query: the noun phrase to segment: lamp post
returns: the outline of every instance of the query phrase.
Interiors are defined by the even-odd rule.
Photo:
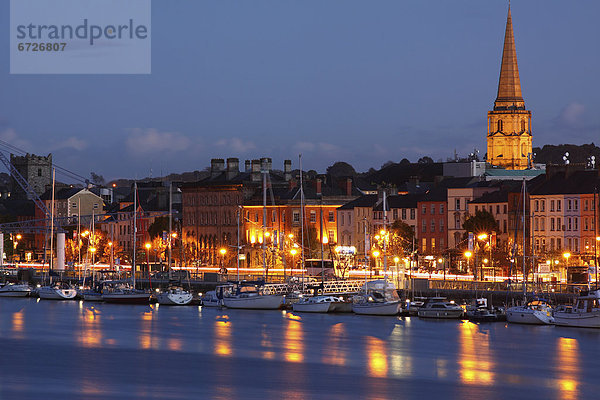
[[[468,272],[469,265],[469,261],[473,254],[471,251],[466,251],[465,250],[464,255],[467,259],[467,270]],[[475,271],[474,274],[473,280],[475,281]]]
[[[221,248],[219,251],[222,257],[221,264],[221,271],[226,273],[225,262],[225,255],[227,251],[225,248]]]
[[[110,249],[110,269],[112,270],[114,267],[114,253],[113,242],[108,242],[108,245]]]
[[[149,283],[150,289],[152,288],[151,283],[151,273],[149,259],[150,251],[151,247],[151,243],[147,242],[145,245],[147,258],[148,272]]]
[[[568,275],[569,259],[571,255],[570,252],[564,252],[563,255],[564,259],[565,257],[566,262],[565,266],[566,282],[568,285]]]
[[[380,255],[380,254],[379,250],[374,250],[373,249],[372,254],[374,258],[375,268],[377,268],[377,259]],[[371,276],[372,278],[372,275]]]
[[[293,276],[293,269],[295,265],[295,256],[297,253],[297,249],[293,248],[290,251],[291,256],[292,254],[292,264],[290,272],[290,276]],[[285,275],[285,266],[284,268],[284,277]]]
[[[439,264],[440,262],[443,266],[443,279],[445,282],[446,278],[446,270],[444,260],[441,258],[439,258],[438,261]]]

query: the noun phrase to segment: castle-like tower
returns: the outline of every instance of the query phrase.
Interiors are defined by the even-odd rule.
[[[525,109],[524,101],[522,96],[512,24],[511,12],[509,6],[500,74],[497,97],[495,101],[493,110],[488,112],[487,155],[487,160],[490,164],[508,169],[527,169],[531,163],[532,149],[531,111]]]
[[[45,156],[38,156],[34,154],[27,154],[24,156],[17,156],[10,154],[10,161],[15,168],[28,183],[32,189],[40,197],[52,183],[52,154]],[[19,199],[32,199],[32,196],[26,193],[11,175],[12,191],[12,196]]]

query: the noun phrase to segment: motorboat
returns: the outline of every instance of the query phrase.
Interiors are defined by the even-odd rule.
[[[326,295],[319,295],[317,296],[307,297],[303,297],[297,302],[292,305],[293,311],[298,312],[326,313],[335,311],[336,304],[340,303],[344,303],[343,299],[334,296]]]
[[[180,287],[172,287],[156,294],[156,298],[159,304],[164,305],[186,305],[190,303],[193,299],[193,295],[189,292]]]
[[[427,299],[427,300],[423,306],[418,309],[418,317],[423,318],[446,319],[457,319],[462,317],[464,312],[463,308],[456,304],[452,301],[448,301],[445,297],[432,297]]]
[[[102,291],[102,296],[105,302],[110,303],[133,304],[148,304],[150,300],[150,293],[142,290],[138,290],[127,284],[118,284],[116,285],[105,286]]]
[[[38,288],[37,293],[40,299],[53,300],[72,300],[76,298],[77,293],[76,289],[61,283],[57,283],[55,284]]]
[[[222,296],[220,299],[217,295],[217,291],[208,291],[200,297],[200,301],[202,306],[205,307],[220,307],[223,305]]]
[[[475,300],[474,304],[466,306],[466,312],[465,312],[467,319],[473,322],[487,322],[506,321],[506,314],[504,308],[494,307],[488,307],[487,300],[486,298],[480,298]]]
[[[361,293],[353,298],[352,311],[357,314],[364,315],[369,315],[392,316],[398,314],[401,306],[400,300],[395,286],[392,282],[385,280],[377,280],[366,282],[362,289]]]
[[[596,328],[600,328],[600,289],[581,292],[576,301],[574,306],[562,306],[556,309],[553,314],[555,324],[562,326]]]
[[[544,299],[536,299],[523,305],[508,308],[506,315],[507,321],[512,323],[531,324],[541,325],[554,323],[554,318],[552,315],[552,308]]]
[[[283,295],[267,294],[262,290],[262,285],[248,284],[243,283],[241,284],[228,285],[228,290],[224,290],[223,303],[227,308],[238,309],[279,309],[283,303]]]
[[[0,288],[0,297],[25,297],[31,294],[31,287],[26,284],[15,284],[9,283]]]
[[[418,314],[419,309],[424,305],[427,299],[426,297],[415,297],[412,301],[407,300],[406,306],[406,310],[407,310],[409,316],[417,316]]]

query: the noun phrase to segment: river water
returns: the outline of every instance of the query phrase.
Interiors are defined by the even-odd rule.
[[[466,321],[434,321],[415,318],[306,314],[278,311],[222,310],[192,306],[184,307],[118,305],[0,298],[0,399],[198,399],[203,398],[226,399],[401,399],[405,398],[558,399],[597,398],[600,388],[600,330],[510,325],[503,323],[474,324]]]

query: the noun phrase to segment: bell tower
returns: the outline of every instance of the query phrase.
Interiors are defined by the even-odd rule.
[[[532,150],[531,111],[525,109],[524,101],[522,97],[512,23],[511,12],[509,5],[497,97],[494,103],[493,110],[488,112],[487,142],[487,162],[493,165],[514,170],[527,169],[530,165]]]

